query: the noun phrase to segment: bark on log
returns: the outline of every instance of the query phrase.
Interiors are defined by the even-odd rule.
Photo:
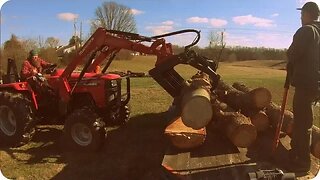
[[[188,149],[197,147],[201,145],[205,141],[206,135],[206,128],[202,128],[198,130],[193,129],[184,125],[182,121],[181,117],[175,117],[167,127],[165,130],[164,134],[168,137],[173,145],[178,148],[183,149]]]
[[[221,99],[221,100],[225,102],[236,111],[241,110],[241,113],[247,116],[248,116],[254,112],[257,112],[261,110],[267,106],[271,101],[272,96],[269,90],[265,88],[260,87],[252,90],[248,92],[244,92],[240,91],[229,85],[220,80],[220,81],[217,88],[218,95]]]
[[[272,102],[270,102],[266,108],[266,113],[267,115],[271,126],[274,128],[276,127],[279,119],[281,108],[280,106]],[[281,131],[285,132],[286,134],[290,134],[292,133],[293,117],[293,113],[287,110],[285,110],[283,123]],[[243,92],[246,93],[247,93],[253,90],[242,83],[236,82],[231,85],[238,90]]]
[[[219,103],[221,102],[216,101],[214,104],[214,114],[213,118],[217,121],[212,125],[218,127],[231,141],[235,146],[244,148],[248,147],[256,140],[257,136],[257,131],[255,126],[251,123],[250,119],[245,116],[244,115],[237,112],[232,111],[232,109],[225,104]]]
[[[271,126],[274,128],[276,128],[278,123],[281,111],[281,107],[278,105],[272,102],[268,105],[266,109],[266,113],[269,118]],[[282,126],[281,131],[291,136],[291,135],[293,128],[293,113],[290,111],[289,110],[285,110],[284,115],[283,122]]]

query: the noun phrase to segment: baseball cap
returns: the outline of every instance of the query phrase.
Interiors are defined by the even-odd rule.
[[[297,10],[302,10],[306,12],[308,12],[314,15],[318,15],[318,16],[320,15],[320,11],[318,5],[314,2],[308,2],[304,4],[302,8],[297,8]]]
[[[38,51],[36,50],[32,50],[28,53],[32,56],[37,56],[38,55]]]

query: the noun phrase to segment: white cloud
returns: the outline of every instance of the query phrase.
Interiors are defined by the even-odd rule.
[[[221,27],[227,25],[228,22],[227,21],[222,19],[217,19],[214,18],[210,19],[210,24],[214,27]]]
[[[227,47],[228,46],[252,46],[253,42],[253,39],[250,38],[244,35],[239,35],[227,33],[225,33],[225,37]]]
[[[187,22],[190,23],[208,23],[209,21],[209,19],[207,18],[195,17],[191,17],[187,19]]]
[[[143,13],[145,12],[135,9],[131,9],[131,13],[134,15],[144,14]]]
[[[243,16],[239,16],[233,17],[233,21],[237,24],[242,25],[247,25],[247,24],[256,26],[257,27],[271,27],[275,26],[274,21],[272,20],[263,18],[255,17],[250,14],[250,15]]]
[[[161,24],[165,25],[170,26],[174,24],[174,22],[170,20],[166,21],[165,21],[161,23]]]
[[[166,33],[172,30],[173,30],[173,26],[167,25],[161,25],[157,26],[147,26],[146,29],[147,30],[153,33],[153,35],[157,35]]]
[[[70,13],[60,13],[56,16],[61,20],[68,21],[73,21],[79,17],[79,15],[78,14]]]
[[[292,40],[292,35],[273,33],[269,33],[265,32],[263,33],[258,33],[249,35],[225,33],[226,38],[226,42],[228,46],[239,46],[258,47],[279,48],[288,48]]]
[[[275,13],[270,16],[272,17],[278,17],[279,15],[279,13]]]
[[[174,27],[174,21],[168,20],[169,21],[164,21],[160,23],[160,25],[151,26],[147,26],[146,29],[147,30],[151,32],[152,32],[153,35],[157,35],[167,33],[173,30],[174,29],[173,25]]]
[[[216,27],[220,27],[224,26],[228,23],[227,21],[222,19],[212,18],[210,19],[205,17],[201,17],[195,16],[196,17],[191,17],[186,20],[189,23],[209,23],[211,26]]]

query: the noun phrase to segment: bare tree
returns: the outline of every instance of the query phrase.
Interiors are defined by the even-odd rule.
[[[92,22],[91,27],[91,31],[93,32],[99,27],[103,27],[110,30],[116,30],[128,32],[136,32],[136,25],[133,13],[132,13],[131,9],[123,5],[119,4],[115,2],[104,2],[101,6],[96,9],[95,14],[95,18]]]
[[[209,32],[208,37],[209,43],[209,47],[212,48],[218,46],[224,46],[225,42],[224,41],[224,29],[223,31],[219,31],[213,30]]]
[[[24,42],[22,42],[27,52],[28,52],[33,49],[37,49],[38,47],[38,40],[34,38],[29,38],[24,40],[22,41]]]
[[[57,47],[59,45],[60,41],[58,38],[50,37],[48,37],[45,42],[46,47],[53,48]]]
[[[38,38],[38,47],[43,48],[45,43],[44,38],[39,35]]]

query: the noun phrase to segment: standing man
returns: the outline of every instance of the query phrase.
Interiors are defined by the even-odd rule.
[[[310,153],[311,135],[313,122],[312,103],[319,95],[318,93],[320,73],[319,53],[320,45],[319,47],[320,35],[319,37],[320,29],[320,24],[318,20],[319,14],[320,12],[317,4],[313,2],[307,2],[302,8],[298,8],[301,12],[301,20],[302,26],[296,32],[293,38],[293,41],[287,52],[288,61],[287,68],[288,83],[287,86],[290,84],[295,87],[295,93],[293,99],[293,103],[294,125],[292,135],[290,157],[288,164],[287,170],[299,173],[307,173],[310,169],[311,164]]]

